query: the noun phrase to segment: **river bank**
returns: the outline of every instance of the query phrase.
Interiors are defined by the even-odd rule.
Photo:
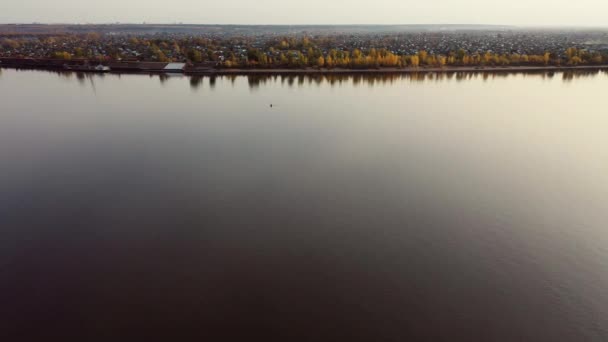
[[[368,69],[342,69],[338,68],[330,69],[317,69],[313,68],[301,69],[217,69],[208,71],[194,72],[185,71],[186,74],[222,74],[226,75],[233,74],[245,75],[250,74],[382,74],[419,73],[456,72],[521,72],[544,71],[592,70],[603,70],[608,69],[608,65],[587,65],[583,66],[519,66],[497,67],[429,67],[407,68],[390,68]]]
[[[551,66],[461,66],[427,67],[385,68],[364,69],[324,68],[311,68],[291,69],[287,68],[273,69],[243,69],[211,68],[197,69],[186,66],[182,69],[165,70],[161,67],[155,66],[155,64],[167,65],[167,63],[143,62],[138,64],[146,65],[146,68],[112,68],[111,62],[109,67],[100,68],[90,67],[83,67],[79,65],[68,65],[56,63],[33,63],[29,60],[23,60],[23,63],[17,63],[13,60],[9,63],[0,63],[0,67],[6,68],[27,69],[59,70],[97,73],[101,72],[122,73],[176,73],[190,75],[244,75],[295,74],[400,74],[423,73],[484,72],[539,72],[562,71],[593,70],[608,70],[608,65]]]

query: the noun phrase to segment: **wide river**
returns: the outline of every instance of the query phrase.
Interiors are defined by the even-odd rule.
[[[465,74],[358,76],[204,77],[61,73],[1,69],[0,74],[0,340],[8,341],[431,341],[608,341],[608,73]]]

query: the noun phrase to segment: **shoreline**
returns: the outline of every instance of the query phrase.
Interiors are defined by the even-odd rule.
[[[248,75],[274,75],[299,74],[303,75],[324,74],[365,74],[369,75],[380,74],[404,74],[427,73],[443,73],[466,72],[478,73],[491,72],[500,72],[515,73],[519,72],[566,71],[591,70],[608,70],[608,65],[555,66],[495,66],[485,67],[473,66],[469,67],[457,66],[438,67],[396,68],[360,69],[343,69],[339,68],[331,69],[318,69],[314,68],[298,69],[218,69],[197,70],[169,71],[165,72],[156,70],[152,71],[144,71],[112,70],[104,72],[93,70],[72,70],[61,68],[45,66],[2,64],[0,62],[0,68],[5,68],[31,70],[51,70],[58,71],[90,73],[133,74],[179,74],[195,76]]]
[[[401,74],[424,73],[461,72],[518,72],[541,71],[558,71],[581,70],[608,70],[608,65],[586,65],[582,66],[518,66],[496,67],[442,67],[394,68],[366,69],[316,69],[312,68],[306,69],[218,69],[210,71],[183,71],[187,75],[237,75],[260,74]]]

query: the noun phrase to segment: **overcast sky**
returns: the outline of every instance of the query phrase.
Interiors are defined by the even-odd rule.
[[[284,0],[93,0],[2,0],[3,4],[0,10],[0,23],[28,23],[32,22],[55,23],[107,23],[112,22],[135,23],[171,23],[234,24],[450,24],[502,24],[527,25],[608,26],[608,0],[509,0],[500,2],[493,0],[307,0],[300,1]]]

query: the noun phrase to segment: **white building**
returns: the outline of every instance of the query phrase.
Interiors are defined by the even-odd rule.
[[[163,71],[168,72],[183,72],[184,69],[186,65],[185,63],[168,63],[163,69]]]

